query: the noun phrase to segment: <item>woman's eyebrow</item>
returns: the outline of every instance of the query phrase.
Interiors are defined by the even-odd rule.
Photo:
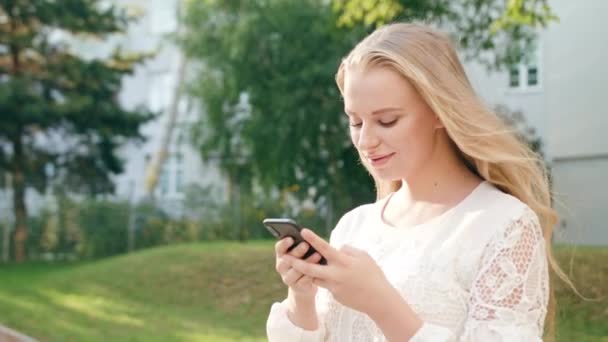
[[[388,107],[384,108],[373,111],[371,115],[373,116],[374,115],[382,114],[387,112],[402,111],[403,111],[403,108],[393,107]],[[346,109],[345,110],[345,114],[348,115],[355,115],[357,114],[353,111]]]

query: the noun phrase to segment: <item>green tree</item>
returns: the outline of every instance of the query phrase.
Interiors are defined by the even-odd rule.
[[[423,20],[427,22],[440,25],[451,31],[454,39],[459,45],[467,60],[474,59],[481,62],[491,69],[498,69],[519,62],[531,48],[534,41],[537,29],[545,27],[557,18],[548,5],[548,0],[462,0],[458,1],[442,0],[333,0],[333,9],[339,13],[338,25],[348,27],[360,25],[371,28],[393,21]]]
[[[15,222],[14,240],[16,261],[25,259],[25,243],[28,232],[27,226],[26,189],[33,188],[43,193],[52,178],[66,191],[94,194],[113,192],[111,175],[122,172],[122,162],[116,154],[117,147],[131,139],[141,139],[139,127],[153,116],[145,110],[124,110],[119,104],[116,97],[120,89],[122,78],[133,71],[133,67],[146,56],[139,54],[124,55],[118,48],[108,59],[85,59],[71,52],[68,40],[57,37],[87,37],[102,38],[125,30],[130,20],[126,13],[102,1],[92,0],[66,0],[62,1],[38,0],[1,0],[0,8],[0,170],[11,177]]]
[[[342,113],[340,96],[333,79],[340,58],[363,32],[358,29],[336,28],[337,17],[323,1],[312,0],[296,1],[191,1],[185,13],[183,45],[192,62],[200,61],[200,68],[191,84],[190,95],[202,105],[205,112],[195,130],[196,142],[200,147],[204,157],[219,156],[221,165],[237,191],[247,191],[254,179],[268,189],[274,187],[285,189],[297,185],[297,194],[306,195],[309,188],[316,187],[317,194],[330,195],[332,202],[345,201],[337,207],[351,206],[353,199],[370,198],[374,195],[370,179],[360,167],[356,154],[349,144],[346,117]]]
[[[481,33],[498,37],[509,36],[515,41],[521,38],[519,32],[536,25],[538,21],[509,21],[512,3],[535,4],[536,0],[508,2],[496,0],[467,0],[463,5],[467,15],[458,15],[453,1],[420,0],[416,1],[370,0],[308,0],[222,1],[207,0],[188,2],[184,23],[185,32],[181,37],[181,43],[189,59],[199,64],[191,80],[190,96],[199,102],[203,110],[199,122],[194,129],[195,143],[199,146],[204,158],[219,157],[221,166],[230,179],[246,187],[257,181],[266,188],[298,189],[297,194],[305,197],[315,187],[318,199],[324,199],[338,213],[356,204],[374,199],[372,181],[361,165],[349,141],[347,123],[334,78],[340,59],[366,34],[378,24],[396,19],[424,19],[445,22],[471,51],[480,52],[497,48],[477,40]],[[487,11],[498,11],[499,17],[479,18]],[[474,30],[469,30],[471,18],[478,19]],[[499,64],[508,60],[499,58],[495,62]]]

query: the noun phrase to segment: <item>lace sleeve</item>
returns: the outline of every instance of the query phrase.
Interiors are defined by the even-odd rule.
[[[469,311],[462,335],[457,337],[447,328],[426,322],[409,342],[448,341],[474,342],[483,341],[541,341],[549,293],[548,272],[543,235],[537,216],[531,209],[526,208],[522,214],[497,233],[486,246],[477,272],[470,290]]]
[[[549,294],[548,272],[543,235],[537,216],[531,209],[526,208],[521,216],[513,221],[488,244],[481,261],[481,266],[472,284],[469,305],[469,315],[461,341],[541,341]]]
[[[271,306],[271,310],[267,322],[266,328],[268,341],[273,342],[291,341],[298,342],[321,342],[323,339],[325,334],[325,330],[323,325],[320,320],[320,327],[315,330],[306,330],[292,323],[287,316],[287,307],[285,301],[279,303],[275,303]]]

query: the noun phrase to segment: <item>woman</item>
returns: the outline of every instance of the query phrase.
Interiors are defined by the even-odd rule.
[[[336,78],[350,123],[350,135],[363,163],[377,183],[377,203],[360,206],[344,215],[332,232],[329,244],[309,230],[302,231],[307,243],[286,253],[292,241],[287,238],[276,243],[277,271],[288,288],[286,301],[273,304],[267,323],[269,341],[541,341],[549,299],[548,261],[552,261],[549,243],[556,220],[545,170],[541,161],[508,127],[484,106],[473,90],[447,36],[429,27],[417,24],[393,24],[377,30],[357,45],[340,65]],[[310,244],[319,252],[305,260],[301,259]],[[327,260],[327,265],[317,265],[321,253]]]

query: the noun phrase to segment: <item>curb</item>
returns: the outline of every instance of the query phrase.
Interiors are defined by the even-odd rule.
[[[0,342],[38,342],[38,341],[30,337],[9,328],[0,324]]]

